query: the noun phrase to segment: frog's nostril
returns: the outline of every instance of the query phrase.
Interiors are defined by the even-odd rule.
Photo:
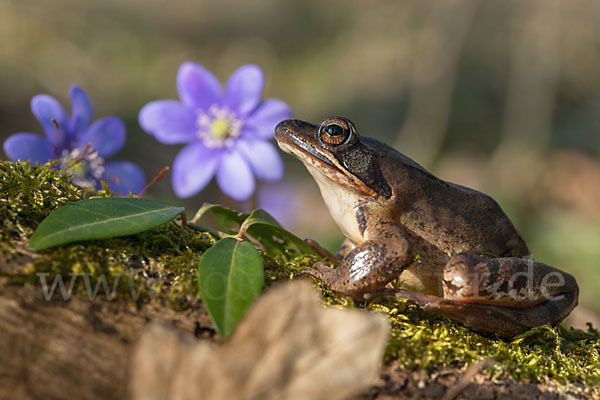
[[[276,127],[275,130],[276,135],[292,134],[294,133],[298,134],[302,132],[312,132],[316,129],[315,125],[296,119],[290,119],[281,121]]]
[[[276,138],[282,136],[286,134],[287,129],[289,121],[290,120],[286,120],[279,122],[275,128],[275,134]]]

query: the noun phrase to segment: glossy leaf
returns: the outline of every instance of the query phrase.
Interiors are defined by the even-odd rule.
[[[243,223],[243,226],[248,227],[252,225],[261,223],[262,224],[269,224],[277,227],[281,227],[279,223],[269,214],[265,210],[259,209],[255,209],[245,220]]]
[[[301,239],[281,227],[275,219],[265,211],[260,209],[255,209],[243,223],[243,228],[245,228],[248,234],[257,239],[265,249],[266,253],[272,256],[297,256],[303,254],[316,254],[314,249]]]
[[[293,257],[303,254],[316,254],[315,250],[307,244],[301,239],[284,229],[272,216],[262,209],[256,209],[251,214],[241,213],[219,205],[205,203],[196,214],[194,221],[199,221],[205,214],[210,213],[215,217],[219,226],[220,230],[230,234],[234,234],[238,233],[238,229],[244,235],[248,234],[259,241],[269,255],[274,257],[279,256]]]
[[[264,267],[260,256],[252,244],[245,242],[240,242],[233,238],[226,238],[220,240],[203,254],[198,265],[199,291],[206,308],[220,335],[224,338],[228,337],[242,318],[247,310],[259,294],[264,283]]]
[[[204,203],[198,211],[193,219],[194,223],[200,221],[205,214],[210,213],[213,215],[221,231],[232,234],[237,232],[240,226],[249,215],[250,214],[235,211],[231,209],[222,206],[209,203]]]
[[[176,207],[163,203],[137,198],[95,198],[70,203],[55,210],[41,222],[30,239],[29,245],[31,249],[38,250],[78,241],[108,238],[135,234],[155,227],[167,222],[184,211],[184,207]]]

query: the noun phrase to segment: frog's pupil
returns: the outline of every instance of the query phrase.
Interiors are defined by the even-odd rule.
[[[325,127],[325,131],[331,136],[337,136],[345,134],[343,129],[340,125],[334,124],[330,124]]]

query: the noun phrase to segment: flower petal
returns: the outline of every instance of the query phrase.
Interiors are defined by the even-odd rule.
[[[239,140],[236,147],[250,164],[252,170],[257,177],[266,181],[276,181],[281,179],[283,175],[283,164],[281,158],[273,145],[269,142],[258,140]]]
[[[45,138],[39,135],[31,133],[17,133],[8,137],[3,143],[4,151],[9,159],[16,161],[18,160],[44,163],[48,161],[52,158],[52,147],[50,142]]]
[[[140,166],[134,163],[126,161],[113,161],[115,160],[105,163],[105,170],[102,179],[103,180],[109,183],[111,191],[125,195],[129,193],[138,193],[143,189],[146,183],[145,175]]]
[[[55,138],[56,128],[52,120],[53,118],[58,124],[59,128],[59,132],[56,138],[56,147],[60,149],[64,148],[69,141],[73,139],[68,137],[69,127],[69,118],[65,111],[59,102],[49,95],[41,94],[33,97],[31,101],[31,108],[32,112],[36,117],[42,126],[47,137],[51,144],[54,139]]]
[[[265,139],[273,138],[276,125],[283,120],[288,119],[292,116],[291,110],[287,104],[280,100],[276,99],[267,99],[259,104],[255,111],[248,116],[246,120],[243,128],[246,133],[254,137]]]
[[[122,120],[117,117],[111,116],[97,120],[82,134],[77,139],[79,148],[83,148],[87,143],[91,143],[91,149],[95,149],[100,157],[106,158],[111,156],[118,152],[124,145],[125,141],[125,126]]]
[[[180,99],[184,105],[194,110],[198,109],[207,110],[212,104],[219,103],[222,96],[221,85],[215,76],[201,65],[189,61],[182,64],[178,71],[177,78],[177,87]]]
[[[259,103],[264,83],[264,76],[261,69],[255,65],[244,65],[237,69],[231,76],[226,84],[225,91],[224,105],[233,111],[237,113],[239,117],[244,117],[254,110]]]
[[[172,185],[176,195],[181,198],[189,197],[199,192],[209,183],[213,176],[217,166],[218,160],[218,152],[214,150],[206,148],[202,142],[195,142],[184,147],[176,157],[173,166]]]
[[[290,181],[279,183],[261,185],[257,191],[256,200],[256,208],[260,208],[266,211],[276,219],[282,226],[287,227],[291,226],[301,218],[301,210],[303,205],[306,201],[305,193],[302,192],[302,188]]]
[[[218,185],[224,193],[233,199],[239,201],[247,200],[253,192],[255,187],[255,182],[250,167],[242,155],[234,150],[230,150],[223,153],[216,176]]]
[[[91,124],[93,117],[93,112],[91,103],[86,93],[82,89],[75,85],[70,87],[70,93],[72,108],[72,114],[70,122],[70,131],[76,135],[85,131],[86,128]]]
[[[161,100],[148,103],[139,112],[138,120],[141,127],[147,132],[155,136],[158,141],[167,144],[172,144],[187,143],[194,139],[196,131],[195,124],[195,116],[193,112],[175,100]]]

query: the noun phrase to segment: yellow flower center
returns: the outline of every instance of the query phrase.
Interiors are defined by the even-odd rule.
[[[243,121],[239,119],[235,113],[230,111],[226,108],[222,108],[215,104],[206,111],[199,110],[197,115],[196,124],[197,131],[196,136],[209,148],[216,148],[231,147],[240,135]]]
[[[231,127],[229,121],[223,118],[218,118],[213,121],[211,125],[210,130],[213,136],[220,139],[226,139],[230,134]]]

